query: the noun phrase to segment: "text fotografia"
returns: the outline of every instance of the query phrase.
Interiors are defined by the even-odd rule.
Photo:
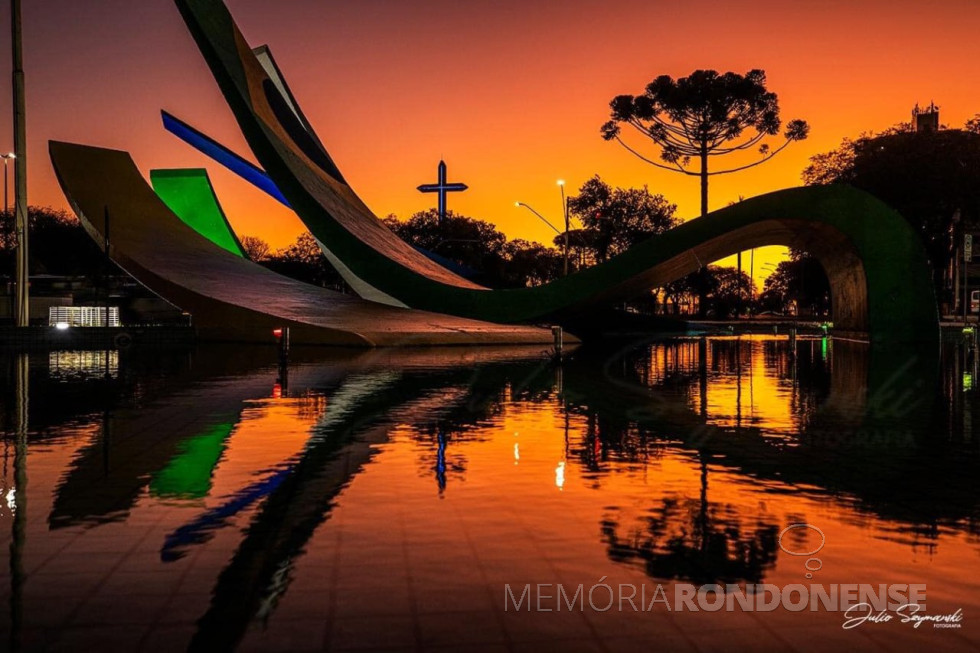
[[[606,583],[604,577],[595,585],[529,584],[513,587],[508,583],[504,589],[504,610],[541,612],[585,610],[600,612],[615,611],[650,612],[656,610],[697,612],[740,611],[767,612],[781,609],[793,612],[812,611],[843,612],[862,609],[869,612],[908,611],[910,603],[920,611],[925,610],[926,584],[845,584],[811,585],[793,584],[782,587],[772,584],[722,585],[718,584],[698,585],[681,583],[655,586]]]

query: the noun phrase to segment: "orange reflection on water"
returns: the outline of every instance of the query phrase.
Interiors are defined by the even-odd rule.
[[[270,398],[274,368],[198,382],[144,405],[107,412],[108,438],[97,418],[70,437],[31,443],[26,537],[16,544],[29,574],[20,599],[35,620],[45,605],[64,605],[65,615],[45,614],[67,633],[86,618],[91,603],[133,620],[134,604],[146,610],[145,633],[180,619],[185,640],[260,648],[316,634],[365,646],[379,632],[398,642],[486,643],[506,631],[506,641],[535,644],[573,638],[594,645],[626,637],[648,643],[671,635],[706,648],[724,630],[726,646],[839,647],[841,615],[827,612],[725,613],[501,613],[505,585],[562,585],[689,583],[869,583],[925,583],[930,612],[980,611],[980,582],[968,573],[980,550],[976,519],[976,451],[952,448],[957,429],[945,440],[923,431],[879,443],[858,438],[867,401],[859,392],[869,377],[869,356],[817,340],[800,341],[792,358],[785,340],[754,338],[681,339],[591,361],[584,351],[572,353],[560,367],[539,356],[460,357],[460,352],[403,353],[414,365],[397,365],[384,356],[293,366],[287,397]],[[211,480],[205,496],[179,501],[147,491],[161,471],[188,457],[189,444],[218,421],[229,427],[216,462],[193,470]],[[849,641],[898,649],[934,643],[937,632],[888,627],[868,631]],[[978,632],[969,625],[942,645],[970,644]],[[975,403],[976,397],[958,389],[957,402]],[[852,438],[826,440],[823,428]]]
[[[723,427],[750,427],[761,428],[771,435],[793,436],[805,424],[807,415],[813,408],[811,401],[801,395],[791,366],[785,356],[777,355],[776,344],[781,341],[770,335],[743,335],[736,337],[714,337],[710,339],[682,339],[651,347],[639,382],[648,385],[685,384],[689,407],[704,416],[708,423]],[[828,356],[830,347],[828,339],[801,339],[799,345],[817,355]],[[701,382],[687,384],[694,378]]]
[[[890,509],[847,493],[835,494],[819,486],[748,474],[735,459],[651,443],[637,445],[633,452],[608,452],[597,467],[584,461],[593,437],[586,418],[575,414],[568,420],[560,397],[529,404],[506,397],[491,421],[452,435],[445,451],[449,477],[445,491],[439,492],[431,462],[435,441],[425,429],[414,423],[397,426],[366,468],[339,497],[329,525],[311,543],[310,558],[335,557],[365,574],[375,558],[407,560],[403,569],[388,572],[383,583],[394,591],[403,584],[436,585],[445,593],[470,599],[483,593],[500,594],[505,583],[565,583],[567,587],[595,583],[603,576],[608,583],[680,582],[868,584],[926,583],[931,611],[980,609],[980,582],[963,572],[976,558],[980,542],[975,534],[950,526],[926,533],[908,522],[882,516]],[[840,627],[838,614],[772,615],[775,628],[820,627],[830,632]],[[685,630],[728,623],[733,628],[755,623],[746,615],[675,615]],[[793,413],[791,392],[765,404],[777,416]],[[824,546],[815,529],[789,531],[781,549],[778,538],[788,526],[801,523],[813,525],[827,537]],[[304,562],[297,571],[297,586],[314,591],[303,578]],[[598,617],[599,628],[611,627],[615,619]],[[514,465],[514,443],[519,441],[520,465]],[[349,595],[358,593],[353,580],[343,588]],[[756,411],[757,419],[768,429],[764,411]],[[556,485],[556,468],[561,470],[561,485]],[[813,555],[793,555],[818,549]]]
[[[258,474],[270,473],[270,463],[278,462],[275,467],[283,466],[300,452],[310,438],[310,431],[326,411],[328,402],[324,396],[313,394],[303,397],[253,401],[248,403],[242,411],[241,418],[228,441],[220,461],[215,468],[212,479],[213,487],[211,495],[219,497],[231,494],[254,481]]]

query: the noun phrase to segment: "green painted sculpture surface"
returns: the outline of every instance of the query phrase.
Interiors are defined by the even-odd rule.
[[[186,224],[203,236],[225,250],[243,258],[247,256],[218,201],[207,173],[205,169],[168,169],[164,170],[151,170],[150,175],[151,183],[154,190],[172,212]]]

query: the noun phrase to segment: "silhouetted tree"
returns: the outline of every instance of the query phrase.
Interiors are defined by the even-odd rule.
[[[602,126],[601,133],[606,140],[615,140],[641,159],[657,167],[691,176],[699,176],[701,181],[701,216],[708,213],[708,181],[710,176],[727,174],[760,165],[775,156],[791,142],[805,139],[809,131],[809,125],[803,120],[791,120],[783,133],[785,141],[774,150],[763,140],[780,132],[781,123],[777,94],[767,90],[765,71],[756,69],[748,72],[744,76],[731,72],[720,75],[715,70],[696,70],[689,76],[675,80],[667,75],[659,76],[649,84],[642,95],[619,95],[611,101],[611,120]],[[660,148],[661,163],[642,155],[621,138],[621,127],[628,124]],[[711,170],[708,158],[746,150],[757,148],[761,158],[754,162],[723,170]],[[697,172],[687,169],[692,160],[697,160],[701,166]]]
[[[853,167],[858,146],[880,137],[913,132],[911,123],[900,123],[879,133],[871,132],[862,133],[857,139],[844,138],[839,147],[831,151],[810,156],[810,163],[804,170],[801,175],[805,185],[823,185],[845,181],[850,174]]]
[[[730,318],[744,313],[749,303],[745,290],[753,288],[754,284],[750,276],[734,267],[718,266],[708,266],[707,268],[715,279],[713,292],[708,295],[709,310],[713,317],[720,319]],[[748,295],[755,294],[753,289]]]
[[[763,291],[759,298],[759,305],[764,310],[785,313],[795,306],[800,314],[823,317],[829,315],[831,307],[830,285],[823,268],[815,258],[801,251],[791,250],[791,259],[780,263],[772,274],[765,281]]]
[[[271,249],[268,243],[258,237],[252,236],[243,236],[240,241],[245,252],[252,261],[259,262],[266,260],[270,256]]]
[[[76,217],[64,211],[48,207],[31,206],[28,211],[30,234],[30,258],[31,274],[45,274],[69,276],[97,276],[104,271],[105,257],[101,250],[85,231]],[[7,274],[12,271],[15,253],[13,231],[13,211],[2,214],[0,229],[0,274]]]
[[[980,134],[980,112],[972,118],[967,121],[964,126],[964,130],[968,131],[972,133]]]
[[[501,270],[504,260],[503,248],[508,238],[488,222],[464,216],[448,211],[444,222],[440,224],[438,210],[431,209],[415,214],[405,221],[400,221],[394,216],[389,216],[383,220],[388,227],[408,243],[478,271],[485,275],[487,283],[502,280]]]
[[[933,267],[937,293],[946,300],[950,299],[948,283],[952,261],[964,231],[980,225],[980,134],[963,129],[914,132],[894,128],[882,135],[865,135],[853,141],[845,141],[838,149],[811,158],[811,163],[802,174],[806,184],[848,183],[873,194],[900,212],[922,237]]]
[[[304,232],[288,247],[281,249],[259,261],[264,266],[278,273],[300,281],[346,293],[350,290],[339,274],[329,263],[322,253],[314,237],[308,232]]]
[[[570,265],[570,273],[596,264],[595,249],[591,234],[583,228],[569,230],[568,237]],[[564,235],[560,234],[553,239],[553,245],[560,250],[564,247]]]
[[[667,497],[633,524],[623,524],[619,508],[600,522],[602,541],[607,545],[609,558],[617,563],[637,565],[649,576],[657,579],[670,578],[702,584],[731,583],[762,583],[777,560],[779,526],[761,518],[742,520],[734,506],[708,501],[704,490],[699,500],[692,497]]]
[[[845,137],[839,147],[828,152],[816,154],[810,158],[810,163],[803,171],[801,176],[806,185],[826,185],[842,181],[849,175],[854,164],[855,153],[855,141]]]
[[[323,255],[314,237],[308,232],[304,232],[297,237],[296,241],[287,247],[277,252],[276,256],[284,259],[297,261],[309,264],[314,264],[322,259]]]
[[[478,275],[476,280],[491,286],[504,287],[520,287],[543,284],[561,276],[563,257],[555,249],[521,239],[510,240],[488,222],[448,212],[446,221],[439,223],[437,210],[427,210],[414,215],[406,221],[401,221],[392,214],[382,220],[394,233],[411,245],[451,260],[475,271]]]
[[[508,285],[517,286],[532,286],[539,285],[558,278],[562,275],[563,267],[563,257],[560,251],[545,246],[535,242],[531,242],[521,239],[516,239],[504,243],[503,252],[506,262],[503,272],[505,281]]]
[[[661,288],[663,299],[663,309],[665,313],[670,313],[676,315],[680,313],[680,308],[682,304],[690,304],[693,297],[693,291],[690,282],[690,274],[667,284]]]
[[[597,175],[582,184],[577,196],[569,197],[568,204],[570,213],[578,218],[583,226],[580,238],[590,247],[595,262],[601,262],[626,250],[635,244],[673,228],[679,222],[675,217],[676,205],[670,203],[663,195],[650,193],[647,187],[639,188],[613,188]]]
[[[667,284],[663,288],[665,311],[669,305],[673,313],[678,313],[681,304],[697,304],[699,317],[728,318],[743,312],[749,303],[744,289],[754,289],[754,284],[748,274],[739,272],[736,268],[708,265],[695,272]]]

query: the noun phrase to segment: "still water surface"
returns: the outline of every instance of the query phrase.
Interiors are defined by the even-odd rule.
[[[619,349],[574,351],[559,365],[537,349],[296,351],[285,376],[269,350],[219,347],[186,352],[57,352],[0,358],[4,370],[0,545],[10,558],[1,571],[3,648],[85,650],[365,650],[792,650],[976,650],[980,643],[980,451],[972,416],[979,410],[975,355],[951,343],[936,360],[913,351],[877,355],[861,345],[827,339],[800,339],[793,353],[785,339],[745,336],[638,343]],[[868,622],[846,631],[838,611],[669,611],[664,600],[647,610],[659,583],[672,598],[678,584],[925,584],[928,614],[963,613],[958,629]],[[585,606],[556,610],[558,585],[571,596],[582,584]],[[596,586],[611,586],[618,601],[605,611],[608,594],[587,592]],[[506,591],[519,599],[529,583],[532,591],[518,612]]]

